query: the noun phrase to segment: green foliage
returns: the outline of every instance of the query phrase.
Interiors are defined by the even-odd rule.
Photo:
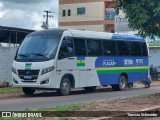
[[[4,88],[0,88],[0,94],[13,93],[17,93],[22,92],[22,89],[20,88],[6,87]]]
[[[61,118],[58,118],[58,120],[72,120],[69,118],[63,117],[59,117]]]
[[[38,109],[38,111],[73,111],[78,110],[84,107],[84,105],[80,104],[74,104],[72,105],[63,105],[52,107],[43,107]]]
[[[146,34],[147,35],[151,34],[158,35],[160,38],[160,1],[158,0],[113,0],[116,1],[116,5],[115,8],[118,15],[120,9],[124,11],[126,13],[126,17],[130,18],[129,19],[129,27],[133,28],[134,29],[139,30],[139,34],[142,35]]]

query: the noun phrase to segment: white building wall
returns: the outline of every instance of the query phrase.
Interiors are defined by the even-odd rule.
[[[0,45],[0,57],[1,55],[0,60],[0,82],[6,81],[4,82],[10,82],[11,84],[11,74],[12,62],[14,58],[17,48],[16,47],[12,48],[14,47],[9,48],[11,47],[1,47]]]
[[[105,7],[104,2],[93,2],[89,3],[85,3],[69,4],[60,4],[59,9],[59,22],[64,22],[79,21],[89,21],[100,20],[104,20],[105,14]],[[77,15],[77,8],[79,8],[80,7],[85,7],[86,9],[86,14],[81,15]],[[65,10],[66,10],[66,15],[64,18],[62,15],[62,11]],[[72,10],[71,11],[71,16],[68,16],[68,9]]]
[[[105,28],[104,29],[104,25],[82,25],[80,26],[59,26],[62,28],[66,28],[73,29],[82,30],[95,31],[103,32]]]
[[[150,48],[149,55],[149,65],[158,66],[160,66],[160,49],[158,48]]]

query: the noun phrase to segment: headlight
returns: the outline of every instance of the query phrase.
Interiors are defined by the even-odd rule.
[[[16,69],[12,67],[12,72],[16,74],[17,75]]]
[[[54,71],[54,66],[53,66],[51,67],[50,67],[43,69],[41,75],[45,74],[52,71],[53,69]]]

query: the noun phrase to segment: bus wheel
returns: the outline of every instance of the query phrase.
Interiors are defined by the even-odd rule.
[[[34,94],[35,90],[35,89],[24,87],[22,88],[23,92],[27,95],[31,95]]]
[[[126,77],[122,75],[119,79],[119,84],[118,85],[114,85],[113,84],[112,89],[116,91],[121,91],[125,90],[127,85],[127,81]]]
[[[84,87],[84,89],[88,92],[93,92],[96,88],[96,86],[91,86],[93,87]]]
[[[59,91],[60,95],[65,96],[70,94],[71,90],[71,84],[70,80],[66,77],[62,79],[60,86],[60,90]]]
[[[127,85],[127,81],[126,77],[122,75],[119,80],[119,84],[118,89],[121,91],[125,90]]]

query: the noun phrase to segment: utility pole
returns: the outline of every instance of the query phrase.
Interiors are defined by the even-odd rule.
[[[46,10],[43,11],[47,14],[42,16],[45,18],[46,18],[46,22],[43,22],[42,26],[41,27],[45,29],[48,29],[49,25],[48,24],[48,18],[53,18],[54,16],[53,15],[49,15],[50,13],[54,13],[53,12]]]

